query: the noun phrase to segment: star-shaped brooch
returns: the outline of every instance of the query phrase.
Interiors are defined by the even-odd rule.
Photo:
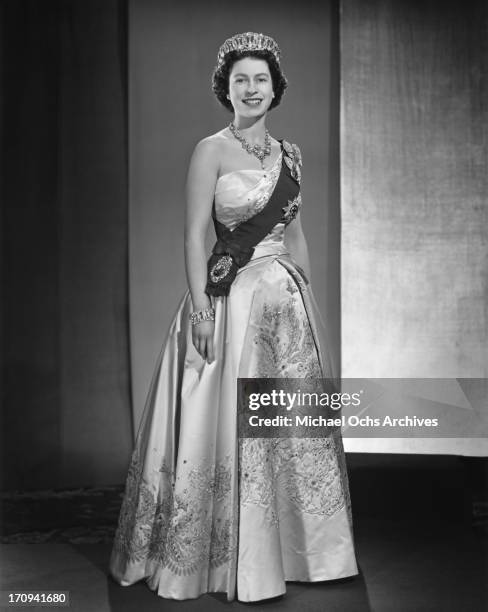
[[[289,200],[286,206],[282,208],[283,214],[283,219],[286,224],[290,223],[298,214],[301,203],[301,196],[299,193],[293,200]]]

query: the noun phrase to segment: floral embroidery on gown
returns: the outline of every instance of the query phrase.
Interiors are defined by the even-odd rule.
[[[225,591],[229,600],[254,601],[285,593],[285,580],[312,581],[335,579],[358,574],[354,550],[350,500],[344,454],[340,431],[325,438],[237,438],[236,378],[261,377],[318,378],[332,375],[324,326],[307,281],[284,247],[284,227],[293,221],[301,205],[300,194],[283,208],[283,218],[256,247],[250,262],[240,269],[227,297],[212,297],[215,313],[215,362],[207,364],[192,345],[189,317],[192,307],[189,291],[183,297],[156,362],[130,464],[109,569],[115,580],[126,586],[142,579],[161,597],[180,599],[194,598],[206,592]],[[214,206],[217,219],[231,230],[264,208],[277,182],[283,161],[299,183],[301,158],[298,147],[283,141],[282,152],[268,170],[241,170],[222,175],[217,181]]]

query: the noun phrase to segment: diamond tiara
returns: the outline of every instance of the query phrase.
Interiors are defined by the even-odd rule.
[[[217,66],[219,67],[224,63],[224,59],[227,54],[232,51],[237,51],[241,52],[248,51],[266,50],[271,52],[279,64],[281,52],[275,40],[267,35],[261,33],[247,32],[245,33],[237,34],[226,40],[222,45],[219,50],[217,58]]]

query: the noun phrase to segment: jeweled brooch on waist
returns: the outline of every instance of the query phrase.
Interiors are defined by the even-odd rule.
[[[217,263],[216,262],[210,271],[210,278],[213,283],[217,283],[221,281],[229,272],[232,266],[232,257],[228,254],[222,256]]]

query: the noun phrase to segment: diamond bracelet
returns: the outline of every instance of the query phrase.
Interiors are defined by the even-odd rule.
[[[195,325],[203,321],[215,321],[215,311],[213,307],[210,307],[205,309],[193,312],[189,316],[192,325]]]

